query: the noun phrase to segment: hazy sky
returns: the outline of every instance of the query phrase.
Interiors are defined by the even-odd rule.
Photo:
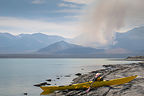
[[[96,47],[101,46],[106,46],[110,44],[112,44],[112,42],[115,36],[115,32],[125,32],[135,27],[144,25],[144,0],[0,0],[0,32],[8,32],[13,34],[28,33],[37,33],[39,32],[51,35],[59,35],[64,37],[71,38],[76,37],[74,42],[83,45]]]
[[[78,32],[79,26],[79,19],[83,11],[85,6],[91,2],[89,1],[94,1],[92,0],[0,0],[0,32],[8,32],[13,34],[28,33],[34,33],[41,32],[46,34],[59,35],[66,37],[73,37],[79,34]]]
[[[144,5],[144,0],[94,0],[96,1],[92,3],[94,4],[89,5],[87,9],[85,11],[83,17],[84,18],[81,24],[82,25],[81,29],[82,34],[79,35],[75,41],[75,42],[80,44],[82,45],[96,47],[106,47],[111,44],[115,44],[113,43],[114,41],[116,32],[126,32],[136,27],[143,26],[144,24],[144,8],[143,3]]]

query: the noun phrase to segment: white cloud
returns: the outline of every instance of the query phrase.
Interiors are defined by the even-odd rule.
[[[68,7],[71,9],[65,9],[67,8],[63,9],[57,10],[54,12],[61,13],[70,13],[83,14],[85,11],[85,7],[83,6],[78,5],[81,4],[85,4],[86,5],[91,3],[95,0],[63,0],[63,3],[58,4],[59,7]]]
[[[0,27],[4,29],[0,30],[2,32],[8,32],[12,34],[28,33],[33,33],[42,32],[42,33],[54,35],[58,35],[70,38],[75,37],[77,34],[78,36],[78,30],[79,28],[78,23],[74,22],[65,23],[67,22],[60,23],[52,22],[47,22],[35,20],[21,19],[9,17],[0,17]]]
[[[77,8],[79,6],[72,4],[61,3],[57,5],[60,7],[66,7]]]
[[[57,10],[54,12],[59,13],[82,13],[84,11],[80,9],[63,9],[61,10]]]
[[[69,2],[79,4],[88,4],[93,2],[94,1],[96,0],[64,0],[62,1]]]
[[[44,3],[44,0],[32,0],[32,4],[40,4]]]
[[[79,15],[75,15],[71,16],[64,16],[64,18],[72,19],[72,18],[77,20],[81,20],[81,17],[83,16]]]

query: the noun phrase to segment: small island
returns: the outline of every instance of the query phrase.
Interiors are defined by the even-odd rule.
[[[136,61],[144,61],[144,56],[130,56],[125,59],[125,60]]]

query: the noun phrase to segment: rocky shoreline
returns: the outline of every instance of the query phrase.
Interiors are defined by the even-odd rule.
[[[144,62],[139,62],[141,63],[124,64],[108,65],[103,65],[104,69],[99,70],[90,72],[90,73],[82,75],[78,77],[73,80],[73,84],[78,83],[86,82],[91,80],[97,72],[103,73],[105,75],[104,79],[107,80],[118,78],[120,78],[134,75],[138,75],[138,77],[132,81],[126,84],[116,86],[108,87],[92,88],[90,92],[88,93],[85,92],[85,90],[70,90],[58,91],[50,95],[55,96],[144,96]]]

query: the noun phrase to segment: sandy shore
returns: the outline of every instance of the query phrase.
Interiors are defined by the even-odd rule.
[[[92,88],[90,92],[88,93],[85,92],[85,90],[69,90],[59,91],[52,94],[52,96],[144,96],[144,62],[140,62],[142,63],[123,64],[109,65],[103,65],[104,69],[99,70],[91,72],[87,74],[82,75],[78,77],[73,80],[73,84],[75,83],[79,83],[86,82],[92,79],[97,72],[100,72],[107,76],[103,79],[108,80],[118,78],[130,76],[134,75],[138,75],[138,77],[132,81],[126,84],[116,86],[112,86],[112,88],[108,87]]]

